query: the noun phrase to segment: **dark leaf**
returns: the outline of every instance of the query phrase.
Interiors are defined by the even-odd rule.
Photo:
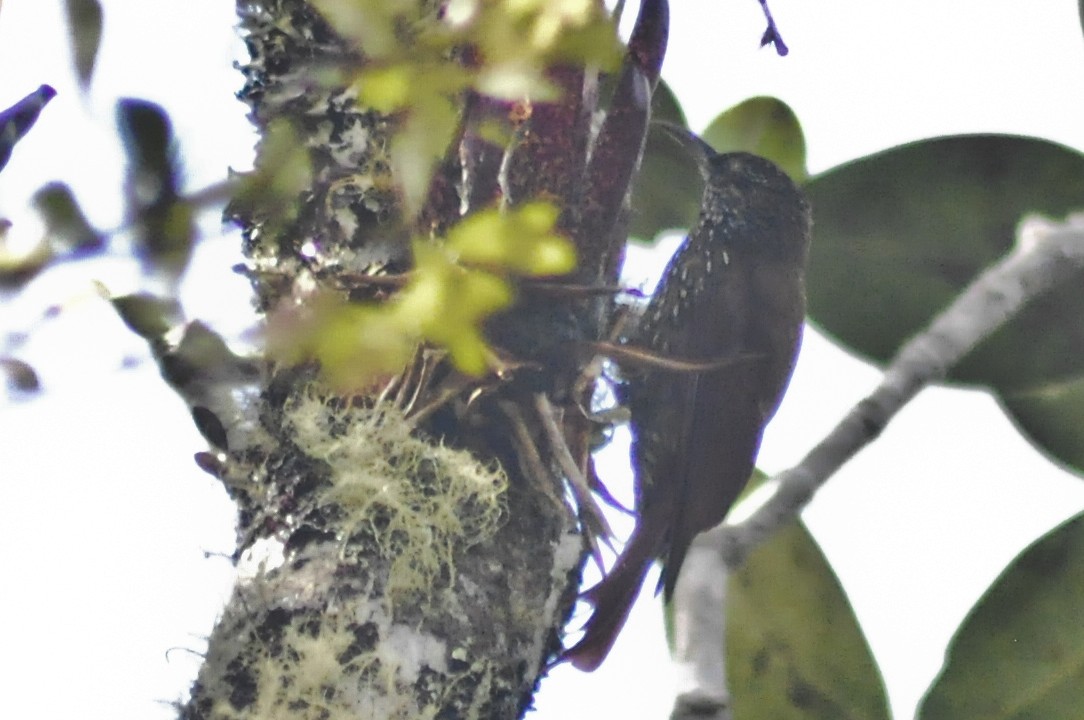
[[[174,387],[182,391],[190,391],[195,384],[237,381],[252,379],[258,372],[252,362],[234,353],[219,334],[200,321],[191,321],[185,328],[181,341],[160,359],[160,368],[165,379]]]
[[[857,351],[884,363],[905,340],[920,330],[986,267],[1012,249],[1017,223],[1030,212],[1060,218],[1084,205],[1084,154],[1047,141],[1016,136],[978,135],[938,138],[899,147],[835,168],[810,180],[806,189],[814,208],[814,234],[808,276],[810,315],[827,331]],[[1084,469],[1084,442],[1079,431],[1079,392],[1069,391],[1084,378],[1084,279],[1068,281],[1033,302],[950,371],[950,380],[991,386],[1027,436],[1063,463]]]
[[[102,9],[98,0],[65,0],[68,26],[71,37],[73,61],[81,87],[86,90],[90,83],[102,33]]]
[[[252,221],[258,218],[267,224],[267,234],[275,234],[284,226],[296,218],[298,205],[297,196],[312,185],[311,165],[307,150],[295,130],[287,120],[277,120],[270,125],[263,137],[260,150],[260,165],[252,172],[241,175],[236,191],[227,210],[227,215]]]
[[[32,366],[25,362],[12,357],[0,357],[0,368],[7,376],[7,384],[10,389],[20,392],[36,392],[40,390],[41,386],[39,378]]]
[[[178,301],[172,298],[163,298],[144,293],[114,297],[109,299],[127,327],[141,337],[149,341],[157,341],[167,332],[178,324],[182,318],[182,312]]]
[[[105,237],[92,227],[68,186],[60,182],[53,182],[43,187],[36,192],[33,199],[35,206],[44,219],[50,241],[64,248],[77,252],[92,252],[105,246]]]
[[[1084,442],[1081,430],[1084,426],[1084,375],[1077,375],[1034,385],[1025,389],[1008,391],[1000,395],[1000,402],[1012,418],[1021,432],[1058,462],[1069,465],[1079,473],[1084,466]]]
[[[660,82],[652,96],[651,117],[653,122],[648,131],[640,170],[633,183],[631,206],[630,235],[635,239],[651,242],[661,233],[669,229],[690,227],[696,218],[703,189],[703,182],[695,161],[673,141],[671,135],[660,127],[659,122],[686,127],[687,123],[679,103],[665,82]]]
[[[1078,516],[1045,535],[1013,560],[971,611],[949,645],[944,666],[920,705],[919,720],[976,720],[1040,718],[1044,720],[1076,720],[1084,715],[1084,663],[1079,662],[1084,642],[1084,516]]]
[[[208,408],[201,406],[194,406],[192,410],[192,416],[197,429],[206,440],[216,448],[223,451],[228,450],[228,437],[224,426],[216,414]]]
[[[23,138],[36,121],[43,107],[57,94],[51,86],[43,84],[35,91],[25,97],[9,108],[0,112],[0,170],[3,170],[10,158],[14,145]]]
[[[127,175],[126,188],[129,216],[135,224],[138,251],[149,267],[176,278],[187,264],[195,238],[193,208],[180,196],[181,174],[171,122],[164,109],[154,103],[137,99],[123,99],[118,103],[117,117],[127,156]]]
[[[628,58],[645,76],[653,88],[657,84],[668,44],[670,11],[668,0],[642,0],[636,23],[628,44]]]
[[[727,670],[735,718],[746,720],[841,720],[885,720],[889,717],[883,682],[868,645],[838,580],[803,524],[794,522],[752,553],[744,567],[730,578],[727,593]]]
[[[117,120],[125,147],[130,172],[138,175],[130,179],[138,185],[133,189],[138,195],[152,200],[167,194],[177,194],[179,181],[176,165],[176,152],[171,120],[161,106],[146,100],[127,98],[119,100],[117,108]]]
[[[652,95],[651,110],[651,121],[659,121],[687,127],[688,123],[680,104],[673,92],[665,81],[659,80]]]

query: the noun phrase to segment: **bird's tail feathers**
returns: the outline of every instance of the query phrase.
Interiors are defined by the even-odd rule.
[[[591,616],[586,624],[583,637],[572,647],[564,651],[560,660],[571,662],[577,669],[587,672],[595,670],[603,661],[608,654],[627,619],[649,568],[660,552],[664,538],[641,532],[637,528],[614,566],[598,584],[583,593],[583,599],[592,604],[594,608]]]

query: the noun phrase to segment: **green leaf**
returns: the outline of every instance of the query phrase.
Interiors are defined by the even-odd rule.
[[[47,242],[39,241],[29,247],[12,247],[8,237],[8,233],[12,225],[9,220],[0,217],[0,288],[11,287],[15,288],[20,287],[28,282],[46,267],[54,258],[53,250]]]
[[[720,153],[743,151],[762,156],[774,162],[797,182],[803,182],[807,177],[805,140],[800,124],[792,109],[785,103],[775,98],[762,96],[749,99],[727,110],[716,118],[702,134],[702,138]]]
[[[653,121],[666,122],[684,127],[688,126],[687,120],[678,100],[665,80],[659,80],[652,96],[651,115]]]
[[[44,219],[48,235],[51,242],[65,249],[78,252],[92,252],[103,248],[105,244],[105,236],[93,228],[68,186],[60,182],[52,182],[39,189],[32,198],[35,207]]]
[[[1018,429],[1056,461],[1066,463],[1078,469],[1084,468],[1084,443],[1081,436],[1081,430],[1084,426],[1084,374],[1069,378],[1036,384],[1028,388],[1004,393],[1000,398],[1002,405],[1015,421]]]
[[[317,10],[339,35],[354,42],[365,51],[370,58],[377,58],[392,54],[400,44],[396,34],[396,29],[402,18],[408,14],[411,9],[411,0],[316,0],[312,3]]]
[[[404,325],[416,324],[421,336],[446,347],[457,367],[466,373],[478,375],[487,370],[489,351],[481,332],[481,326],[485,318],[510,304],[513,299],[511,288],[502,278],[487,272],[463,268],[453,263],[445,250],[422,242],[414,242],[415,269],[409,283],[395,299],[394,312]]]
[[[409,359],[418,340],[417,334],[404,327],[402,321],[383,307],[349,303],[327,291],[317,291],[302,304],[283,302],[269,313],[267,325],[267,355],[278,362],[291,365],[310,360],[318,360],[324,378],[334,387],[344,392],[365,388],[379,375],[400,371]]]
[[[567,239],[553,233],[559,211],[551,203],[531,202],[507,212],[492,209],[480,211],[463,219],[448,231],[447,246],[464,263],[485,266],[497,271],[505,271],[526,276],[548,276],[568,273],[575,267],[576,259],[575,249]]]
[[[703,181],[694,158],[664,130],[653,124],[649,131],[641,169],[633,189],[630,234],[637,239],[650,241],[665,230],[689,227],[695,222],[703,189]],[[701,136],[718,152],[746,151],[763,156],[776,163],[799,183],[807,177],[804,136],[794,113],[785,103],[774,98],[758,97],[743,102],[719,115]],[[665,84],[660,84],[653,97],[651,119],[686,127],[686,121],[677,100]]]
[[[743,720],[885,720],[889,717],[882,678],[841,586],[810,534],[801,523],[796,521],[753,552],[742,569],[730,578],[727,594],[727,667],[734,717]]]
[[[919,720],[1023,720],[1031,717],[1046,720],[1076,720],[1084,715],[1084,516],[1077,516],[1044,536],[1014,559],[972,610],[951,641],[943,669],[920,704]]]
[[[411,216],[421,209],[428,192],[434,169],[452,141],[456,129],[457,111],[455,106],[440,95],[434,95],[414,105],[408,118],[394,135],[391,144],[391,162],[397,178],[402,188],[403,202]]]
[[[104,288],[99,288],[111,302],[121,319],[130,330],[145,340],[156,341],[182,320],[183,314],[177,299],[159,297],[146,293],[139,293],[121,296],[109,297]]]
[[[809,309],[814,321],[845,344],[877,361],[886,362],[903,342],[921,329],[985,268],[1011,250],[1019,219],[1032,212],[1059,218],[1084,206],[1084,154],[1049,141],[1015,136],[977,135],[939,138],[902,146],[835,168],[810,180],[806,188],[814,209],[814,235],[808,273]],[[1035,301],[963,359],[949,374],[951,380],[990,386],[1027,436],[1060,461],[1084,469],[1084,441],[1079,434],[1079,394],[1058,390],[1084,380],[1084,279],[1069,281]]]
[[[72,47],[72,58],[81,87],[86,90],[90,83],[102,33],[102,9],[98,0],[66,0],[65,4]]]
[[[118,102],[116,114],[127,157],[126,180],[125,186],[129,216],[134,220],[137,251],[149,268],[175,278],[183,272],[191,255],[196,237],[193,208],[180,196],[182,174],[171,119],[160,105],[141,99],[125,98]]]
[[[653,122],[649,128],[640,169],[633,182],[631,203],[630,234],[632,238],[650,242],[661,233],[674,228],[688,228],[696,221],[703,182],[695,160],[672,139],[671,135],[656,123],[660,121],[687,128],[687,122],[679,103],[666,83],[660,81],[652,97],[651,117]]]
[[[295,219],[298,211],[298,196],[312,185],[312,169],[307,149],[298,134],[289,121],[280,119],[272,122],[265,133],[260,147],[260,162],[254,171],[243,175],[234,193],[228,212],[236,216],[257,216],[267,223],[267,234],[274,235]]]

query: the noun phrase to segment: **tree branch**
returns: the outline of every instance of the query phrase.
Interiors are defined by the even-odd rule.
[[[795,466],[769,480],[776,492],[745,521],[731,525],[724,523],[698,537],[690,551],[685,568],[698,567],[698,572],[685,571],[679,580],[674,598],[675,661],[682,666],[685,682],[676,701],[674,717],[726,717],[728,698],[725,679],[725,639],[720,587],[725,588],[727,574],[740,566],[754,549],[781,528],[794,520],[821,487],[841,466],[879,435],[891,419],[925,386],[940,379],[974,347],[1007,322],[1031,301],[1084,269],[1084,214],[1077,214],[1060,224],[1032,217],[1019,224],[1015,249],[980,275],[950,306],[932,320],[927,330],[904,344],[886,370],[879,386],[848,413],[832,431]]]

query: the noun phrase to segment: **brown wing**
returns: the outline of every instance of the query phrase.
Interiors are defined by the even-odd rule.
[[[672,485],[675,493],[668,550],[662,581],[667,597],[671,596],[687,549],[696,535],[722,522],[753,472],[764,428],[780,402],[795,362],[804,314],[804,292],[800,276],[789,263],[770,261],[735,250],[729,254],[727,266],[717,272],[720,304],[714,307],[715,315],[693,318],[705,332],[692,340],[690,352],[703,359],[742,356],[748,358],[714,372],[700,374],[687,416],[691,419],[684,456],[674,467],[678,474]]]

